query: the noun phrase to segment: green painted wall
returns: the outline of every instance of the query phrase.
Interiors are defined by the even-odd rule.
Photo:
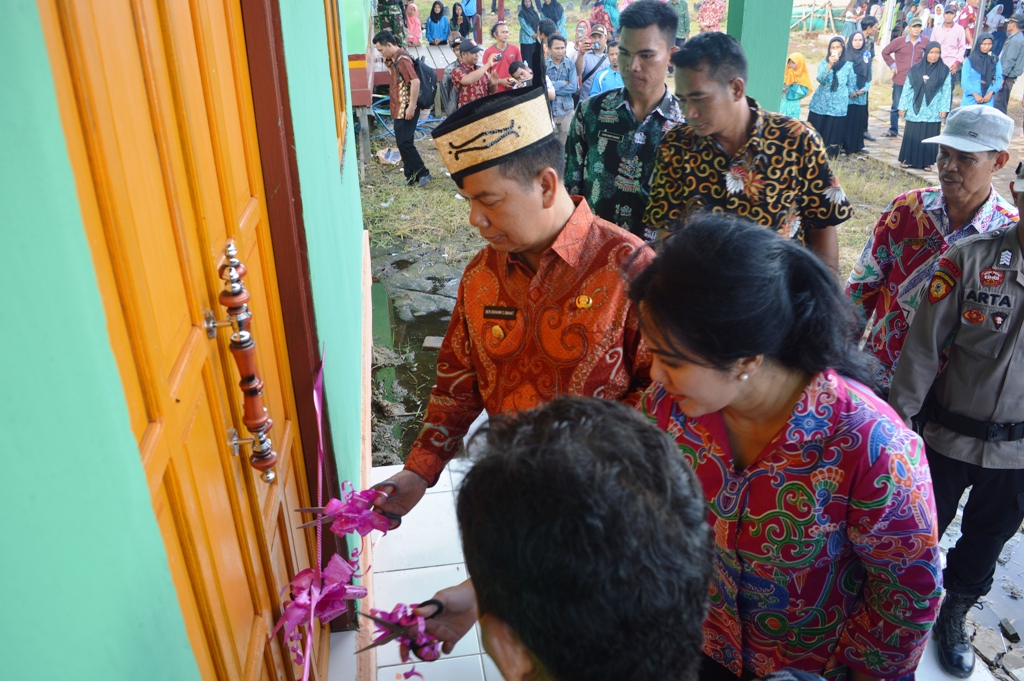
[[[101,679],[118,681],[199,679],[199,674],[185,629],[128,416],[118,372],[109,344],[103,308],[79,210],[36,4],[33,0],[7,0],[0,28],[0,64],[17,67],[0,69],[0,88],[6,104],[0,108],[0,433],[3,438],[0,551],[0,586],[4,594],[0,617],[0,649],[4,650],[1,678],[13,680]]]
[[[789,51],[789,27],[792,9],[792,0],[728,0],[727,32],[741,41],[749,64],[748,71],[747,94],[755,99],[766,110],[779,111],[785,66]]]
[[[369,39],[372,35],[370,27],[372,19],[372,10],[371,0],[338,0],[341,12],[343,42],[347,51],[354,54],[365,54]]]
[[[352,480],[358,484],[360,467],[361,397],[362,374],[361,353],[363,220],[350,107],[344,167],[339,170],[328,48],[325,40],[309,38],[327,36],[323,4],[304,2],[280,2],[280,10],[303,213],[307,242],[316,320],[320,341],[326,344],[325,388],[329,407],[334,448],[341,480]],[[344,26],[347,1],[339,8]]]

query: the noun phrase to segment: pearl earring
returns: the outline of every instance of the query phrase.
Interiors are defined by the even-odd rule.
[[[742,381],[747,381],[749,378],[749,374],[747,373],[742,373],[738,378]]]

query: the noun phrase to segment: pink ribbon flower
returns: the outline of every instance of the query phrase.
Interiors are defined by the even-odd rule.
[[[400,636],[395,639],[403,648],[415,652],[422,661],[434,661],[440,657],[441,642],[425,632],[425,617],[415,615],[412,611],[419,606],[399,604],[390,612],[375,609],[371,609],[371,613],[377,617],[400,627],[407,627],[408,635]],[[375,640],[379,641],[389,636],[392,632],[388,628],[378,623],[379,634]],[[402,657],[403,662],[409,662],[409,655],[406,651]]]
[[[361,536],[365,536],[374,530],[378,530],[386,534],[389,526],[389,520],[373,509],[373,502],[380,497],[387,497],[386,493],[372,488],[357,492],[349,481],[345,481],[341,486],[344,493],[344,501],[332,498],[324,508],[323,515],[325,519],[332,518],[333,522],[329,529],[338,536],[344,536],[351,533],[357,533]]]
[[[366,598],[367,588],[348,584],[356,574],[357,554],[354,550],[352,561],[348,561],[335,554],[321,573],[313,568],[302,570],[282,591],[282,595],[289,590],[293,599],[285,601],[282,615],[273,632],[273,637],[283,626],[286,640],[292,653],[295,664],[302,666],[304,659],[301,643],[302,635],[298,626],[311,623],[311,614],[325,624],[347,610],[346,600]]]

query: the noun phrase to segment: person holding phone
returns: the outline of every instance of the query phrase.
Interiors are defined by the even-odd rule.
[[[519,47],[509,43],[510,31],[508,25],[503,21],[499,21],[491,28],[491,34],[496,42],[484,51],[483,60],[486,65],[493,55],[497,55],[493,72],[497,77],[497,92],[509,91],[516,83],[509,73],[509,67],[513,61],[522,61],[522,55]]]
[[[604,53],[608,35],[607,29],[602,25],[594,25],[591,30],[589,39],[582,40],[579,53],[576,60],[576,69],[581,75],[581,81],[578,100],[582,101],[590,96],[595,76],[608,66],[608,56]]]

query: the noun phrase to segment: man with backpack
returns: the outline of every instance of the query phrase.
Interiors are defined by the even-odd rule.
[[[402,159],[406,181],[408,185],[426,186],[431,180],[431,176],[415,146],[414,139],[420,108],[421,81],[416,64],[411,55],[399,45],[391,31],[384,30],[373,36],[372,42],[384,59],[390,74],[390,109],[396,142]],[[433,99],[433,90],[436,85],[436,76],[431,86],[429,96]]]

